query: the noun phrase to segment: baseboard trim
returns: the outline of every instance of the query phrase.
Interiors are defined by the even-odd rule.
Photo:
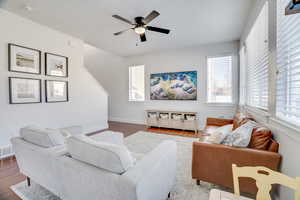
[[[109,121],[120,122],[124,123],[137,124],[142,125],[146,125],[145,121],[143,120],[131,119],[127,119],[115,117],[110,117]]]

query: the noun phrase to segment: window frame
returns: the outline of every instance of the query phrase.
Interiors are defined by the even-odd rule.
[[[224,106],[229,105],[227,106],[231,106],[236,104],[236,100],[235,81],[235,66],[234,64],[235,60],[234,60],[236,55],[233,53],[226,53],[222,54],[218,54],[214,55],[206,56],[206,73],[205,71],[206,79],[206,101],[205,99],[206,104],[211,105]],[[209,71],[208,64],[208,59],[213,58],[218,58],[221,57],[231,57],[231,75],[232,73],[231,80],[231,84],[232,88],[231,95],[231,102],[210,102],[208,96],[209,98],[209,82],[208,75]]]
[[[128,102],[145,102],[146,100],[146,95],[145,93],[146,89],[146,85],[145,81],[146,83],[145,77],[146,79],[145,65],[143,64],[133,64],[128,66]],[[143,69],[144,73],[143,72],[144,77],[143,82],[144,88],[143,95],[143,99],[131,99],[131,97],[130,93],[132,88],[131,85],[132,85],[131,83],[131,79],[132,81],[131,76],[130,69],[133,67],[141,67],[142,65]]]

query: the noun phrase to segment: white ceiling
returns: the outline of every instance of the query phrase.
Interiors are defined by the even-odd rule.
[[[0,6],[7,10],[40,23],[82,39],[85,41],[98,47],[116,54],[124,56],[136,55],[168,48],[179,48],[204,44],[231,41],[239,39],[241,35],[250,11],[256,0],[0,0]],[[144,16],[150,13],[152,10],[156,10],[162,14],[148,25],[171,29],[171,33],[167,35],[151,32],[147,32],[147,42],[136,45],[139,38],[133,31],[129,31],[119,36],[114,36],[113,33],[130,27],[130,26],[111,17],[114,13],[131,20],[137,16]],[[24,9],[25,5],[29,5],[32,9],[31,13]]]

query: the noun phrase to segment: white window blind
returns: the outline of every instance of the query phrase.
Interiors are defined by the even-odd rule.
[[[268,110],[268,66],[269,62],[268,39],[268,2],[266,2],[262,9],[253,26],[246,40],[246,55],[247,65],[246,69],[247,81],[246,85],[247,95],[247,105],[258,108]]]
[[[288,0],[277,0],[277,7],[278,8],[277,15],[277,20],[278,24],[277,29],[277,68],[277,98],[276,115],[280,118],[289,122],[299,125],[300,121],[300,14],[289,15],[287,16],[284,14],[285,8],[290,1]]]
[[[232,80],[232,56],[224,56],[222,57],[212,57],[207,59],[207,67],[208,65],[207,71],[208,75],[207,84],[208,82],[207,99],[208,103],[232,103],[233,99]]]
[[[246,62],[245,47],[243,46],[240,50],[239,54],[240,56],[240,88],[240,92],[239,96],[240,96],[239,100],[239,104],[241,105],[245,105],[246,101]]]
[[[129,101],[144,101],[145,99],[145,83],[144,70],[144,66],[142,65],[138,66],[133,66],[129,67]]]

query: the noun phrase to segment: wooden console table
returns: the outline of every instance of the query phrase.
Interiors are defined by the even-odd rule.
[[[154,110],[146,110],[146,122],[148,127],[170,128],[174,129],[189,130],[195,131],[196,134],[198,131],[198,126],[199,122],[197,118],[197,112],[186,112],[174,111]]]

